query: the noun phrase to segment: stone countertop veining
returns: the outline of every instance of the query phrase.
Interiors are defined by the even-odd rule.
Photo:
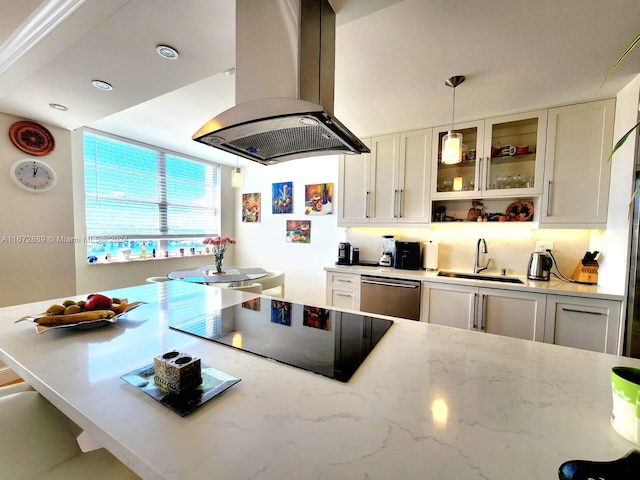
[[[623,295],[611,291],[598,285],[590,285],[566,282],[553,278],[548,281],[535,281],[527,279],[526,275],[509,275],[509,277],[515,277],[525,282],[521,284],[513,283],[506,283],[488,280],[456,278],[438,276],[438,271],[396,269],[391,267],[353,265],[335,265],[325,267],[325,271],[349,273],[363,275],[370,275],[391,278],[414,280],[493,288],[550,294],[576,296],[620,301],[624,299]],[[482,272],[478,275],[496,276],[500,274]],[[460,273],[473,273],[471,272],[456,271]]]
[[[310,478],[323,480],[450,479],[554,479],[562,462],[572,459],[612,460],[636,447],[615,432],[610,424],[611,403],[610,370],[614,365],[640,366],[640,360],[411,321],[398,318],[347,384],[167,328],[174,311],[197,302],[208,310],[238,303],[257,295],[177,281],[126,288],[104,293],[149,302],[130,313],[126,320],[91,330],[53,330],[39,335],[29,322],[14,323],[17,318],[44,310],[52,301],[0,308],[0,358],[87,432],[145,479],[200,479],[204,478],[273,480]],[[239,383],[183,419],[125,382],[119,376],[152,362],[155,355],[174,349],[200,357],[202,362],[241,379]],[[263,327],[273,333],[274,342],[285,325],[266,322]],[[261,297],[261,308],[270,308],[271,298]]]

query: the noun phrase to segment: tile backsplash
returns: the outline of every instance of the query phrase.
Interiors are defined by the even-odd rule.
[[[360,260],[377,261],[382,253],[382,235],[394,235],[397,240],[426,242],[431,240],[439,243],[438,262],[439,270],[472,271],[474,263],[476,246],[478,238],[485,238],[488,252],[479,263],[486,264],[487,257],[492,259],[486,272],[497,274],[504,268],[508,275],[525,275],[530,255],[535,249],[536,241],[553,241],[552,252],[557,261],[560,272],[565,276],[570,278],[577,263],[589,249],[590,237],[590,230],[532,230],[529,225],[490,223],[486,224],[461,224],[437,226],[430,229],[416,228],[386,228],[370,227],[348,228],[346,232],[346,240],[360,249]]]

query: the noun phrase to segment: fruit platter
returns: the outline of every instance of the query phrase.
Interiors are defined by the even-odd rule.
[[[39,314],[31,315],[20,318],[15,323],[23,321],[29,321],[36,324],[37,334],[53,329],[65,328],[84,329],[101,327],[110,323],[117,323],[117,318],[147,302],[135,302],[129,303],[127,299],[114,298],[98,293],[87,295],[86,300],[76,300],[68,299],[60,304],[54,304],[48,307],[47,311]]]

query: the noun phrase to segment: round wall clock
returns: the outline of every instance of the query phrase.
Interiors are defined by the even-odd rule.
[[[10,126],[9,133],[9,138],[16,147],[25,153],[36,156],[42,156],[51,153],[55,147],[55,142],[51,133],[43,126],[31,121],[19,121]]]
[[[42,161],[33,159],[25,159],[16,161],[11,167],[10,175],[14,182],[22,188],[31,192],[43,192],[51,189],[57,184],[57,178],[53,169],[46,163]]]

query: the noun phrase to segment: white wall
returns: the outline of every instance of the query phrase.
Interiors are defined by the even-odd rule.
[[[11,125],[24,119],[0,113],[0,156],[2,165],[0,179],[0,307],[67,295],[75,290],[74,244],[57,241],[58,237],[73,237],[73,214],[71,168],[71,147],[68,131],[48,126],[56,142],[55,150],[47,156],[34,157],[22,152],[11,143],[7,134]],[[19,188],[9,177],[9,168],[15,161],[25,158],[38,158],[50,164],[58,175],[58,184],[53,190],[41,193],[32,193]],[[20,236],[39,238],[45,236],[46,242],[15,243]]]
[[[242,223],[240,207],[235,214],[236,256],[244,266],[259,266],[269,269],[285,270],[285,293],[287,298],[299,302],[313,304],[325,304],[325,266],[335,263],[337,257],[338,243],[345,240],[345,229],[337,227],[337,212],[327,215],[305,215],[304,202],[304,188],[306,184],[333,183],[333,198],[338,198],[338,156],[322,156],[284,162],[278,165],[266,166],[255,164],[244,168],[244,186],[236,191],[236,204],[241,205],[241,193],[261,193],[262,218],[260,223]],[[293,181],[293,214],[273,214],[271,207],[271,191],[272,183]],[[285,242],[286,220],[307,220],[311,220],[311,242],[306,245]]]
[[[633,133],[628,139],[622,148],[618,150],[611,160],[611,186],[609,194],[609,200],[607,226],[607,230],[594,232],[591,239],[592,249],[604,252],[599,271],[599,282],[619,292],[624,294],[628,278],[629,256],[629,204],[633,190],[635,169],[635,155],[637,132]],[[614,144],[638,121],[638,110],[640,94],[640,74],[617,95],[614,134]]]

